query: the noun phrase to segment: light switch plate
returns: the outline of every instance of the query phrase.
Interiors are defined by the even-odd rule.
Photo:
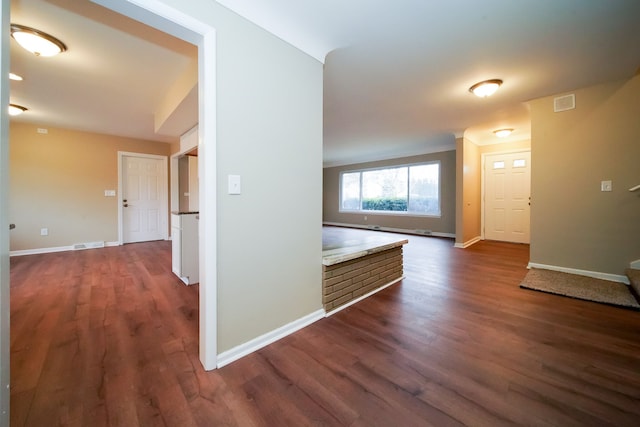
[[[601,181],[601,191],[604,192],[611,192],[612,190],[612,181],[608,180],[606,181]]]
[[[116,190],[104,190],[104,196],[107,197],[115,197],[116,195]]]
[[[241,194],[241,179],[240,175],[228,175],[228,194],[233,195],[237,195]]]

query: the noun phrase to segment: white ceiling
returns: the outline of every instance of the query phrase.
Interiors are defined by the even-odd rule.
[[[324,160],[326,166],[430,152],[453,147],[454,137],[464,135],[479,144],[498,142],[491,131],[505,126],[517,129],[507,140],[530,139],[529,100],[603,82],[632,77],[640,65],[640,0],[399,0],[386,2],[365,0],[221,0],[217,1],[325,63],[324,94]],[[12,70],[23,73],[26,81],[12,84],[11,100],[31,108],[20,120],[165,141],[174,140],[180,125],[165,125],[162,136],[154,131],[153,118],[179,80],[193,68],[196,47],[129,20],[84,0],[12,0],[12,22],[35,27],[60,37],[69,47],[69,51],[52,59],[31,57],[12,44]],[[478,99],[467,91],[474,82],[490,78],[504,79],[503,87],[490,99]],[[189,100],[182,100],[192,109],[174,116],[196,117],[193,91]]]
[[[51,58],[36,57],[23,49],[11,38],[11,71],[22,76],[24,80],[20,82],[11,81],[10,102],[26,106],[29,110],[14,120],[32,123],[43,127],[52,126],[165,142],[172,142],[198,122],[197,83],[197,47],[139,23],[85,0],[11,0],[11,22],[36,28],[52,35],[64,42],[69,50]]]
[[[452,145],[454,136],[464,135],[480,145],[498,142],[492,131],[504,127],[517,129],[507,140],[530,139],[530,118],[525,101],[598,83],[631,77],[640,65],[640,0],[406,0],[384,1],[356,0],[218,0],[223,4],[325,62],[324,97],[324,166],[434,151]],[[480,99],[467,92],[470,85],[492,77],[504,80],[502,88],[491,98]]]

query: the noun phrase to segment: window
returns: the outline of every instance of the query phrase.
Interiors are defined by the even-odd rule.
[[[345,172],[341,173],[340,184],[340,211],[393,212],[393,213],[432,216],[440,216],[439,184],[440,174],[440,162],[432,163]]]

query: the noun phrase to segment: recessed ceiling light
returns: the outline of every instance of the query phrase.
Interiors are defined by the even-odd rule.
[[[499,129],[492,132],[497,136],[497,137],[502,138],[509,136],[513,131],[515,129]]]
[[[24,79],[21,76],[14,73],[9,73],[9,76],[10,80],[18,81],[22,81]]]
[[[11,35],[23,48],[37,56],[41,56],[48,57],[56,55],[67,50],[67,49],[63,42],[48,34],[32,28],[16,24],[11,24]]]
[[[8,112],[10,116],[15,116],[19,115],[28,110],[26,107],[15,104],[9,104],[9,107]]]
[[[492,80],[487,80],[477,83],[470,87],[469,91],[473,93],[479,97],[486,97],[491,95],[496,92],[503,82],[502,80],[498,79],[490,79]]]

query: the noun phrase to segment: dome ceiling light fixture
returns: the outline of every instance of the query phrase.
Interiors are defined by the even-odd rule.
[[[10,116],[17,116],[28,110],[26,107],[19,105],[11,103],[9,106],[8,112]]]
[[[17,24],[11,24],[11,35],[23,48],[37,56],[50,57],[58,54],[67,50],[67,48],[63,42],[52,36],[39,30],[29,27]]]
[[[496,92],[498,88],[502,85],[503,81],[499,79],[489,79],[491,80],[486,80],[475,84],[469,88],[469,91],[477,96],[482,98],[487,97],[491,95]]]
[[[515,130],[510,128],[509,128],[505,128],[503,129],[499,129],[492,132],[499,138],[503,138],[508,136]]]

